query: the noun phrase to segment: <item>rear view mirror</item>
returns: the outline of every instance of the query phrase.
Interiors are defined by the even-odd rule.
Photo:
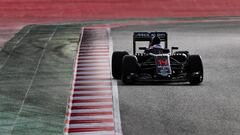
[[[145,47],[139,47],[139,50],[147,50],[147,48]]]
[[[180,48],[176,47],[171,47],[171,54],[173,54],[173,50],[178,50]]]
[[[174,50],[178,50],[180,48],[176,47],[173,47],[170,49]]]

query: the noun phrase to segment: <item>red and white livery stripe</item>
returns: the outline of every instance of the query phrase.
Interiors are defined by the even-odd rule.
[[[121,135],[121,131],[115,131],[120,129],[116,128],[115,117],[120,115],[115,113],[114,108],[116,108],[114,104],[113,88],[113,81],[111,75],[110,62],[111,44],[111,40],[109,36],[109,29],[105,28],[88,28],[83,28],[82,32],[81,41],[79,45],[78,52],[76,58],[75,72],[74,77],[74,81],[72,87],[72,93],[69,102],[67,110],[65,123],[66,125],[64,131],[65,135]],[[116,123],[119,124],[119,121]]]

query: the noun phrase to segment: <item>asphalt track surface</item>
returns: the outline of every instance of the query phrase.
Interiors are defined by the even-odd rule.
[[[240,135],[240,94],[239,90],[240,86],[239,82],[240,78],[240,74],[239,70],[240,66],[239,60],[240,54],[240,40],[239,36],[240,30],[240,24],[237,22],[213,22],[211,23],[192,23],[166,24],[151,26],[137,26],[114,28],[111,33],[113,37],[114,50],[126,50],[132,53],[132,33],[135,31],[166,31],[169,35],[169,46],[179,46],[180,50],[187,50],[194,54],[200,54],[203,60],[205,76],[202,84],[198,86],[191,86],[187,83],[159,84],[147,84],[127,86],[118,81],[118,85],[122,126],[124,135]]]

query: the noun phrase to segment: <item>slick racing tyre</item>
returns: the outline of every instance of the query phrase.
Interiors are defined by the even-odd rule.
[[[138,72],[138,64],[136,56],[131,55],[127,55],[123,57],[122,70],[122,78],[121,78],[123,83],[126,84],[133,84],[135,82],[136,76]]]
[[[200,84],[203,80],[203,66],[201,58],[199,55],[190,55],[189,57],[188,64],[189,66],[188,71],[189,69],[188,74],[188,78],[191,85],[196,85]]]
[[[115,51],[117,52],[113,52],[112,57],[112,76],[116,79],[121,79],[121,72],[122,68],[121,70],[122,66],[122,60],[125,55],[128,55],[128,53],[124,51]]]

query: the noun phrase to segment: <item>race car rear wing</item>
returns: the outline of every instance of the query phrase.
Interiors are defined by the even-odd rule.
[[[133,54],[137,53],[136,52],[136,41],[147,41],[151,42],[152,38],[155,36],[159,37],[161,42],[165,42],[165,48],[168,48],[167,33],[165,32],[134,32],[133,35]]]

